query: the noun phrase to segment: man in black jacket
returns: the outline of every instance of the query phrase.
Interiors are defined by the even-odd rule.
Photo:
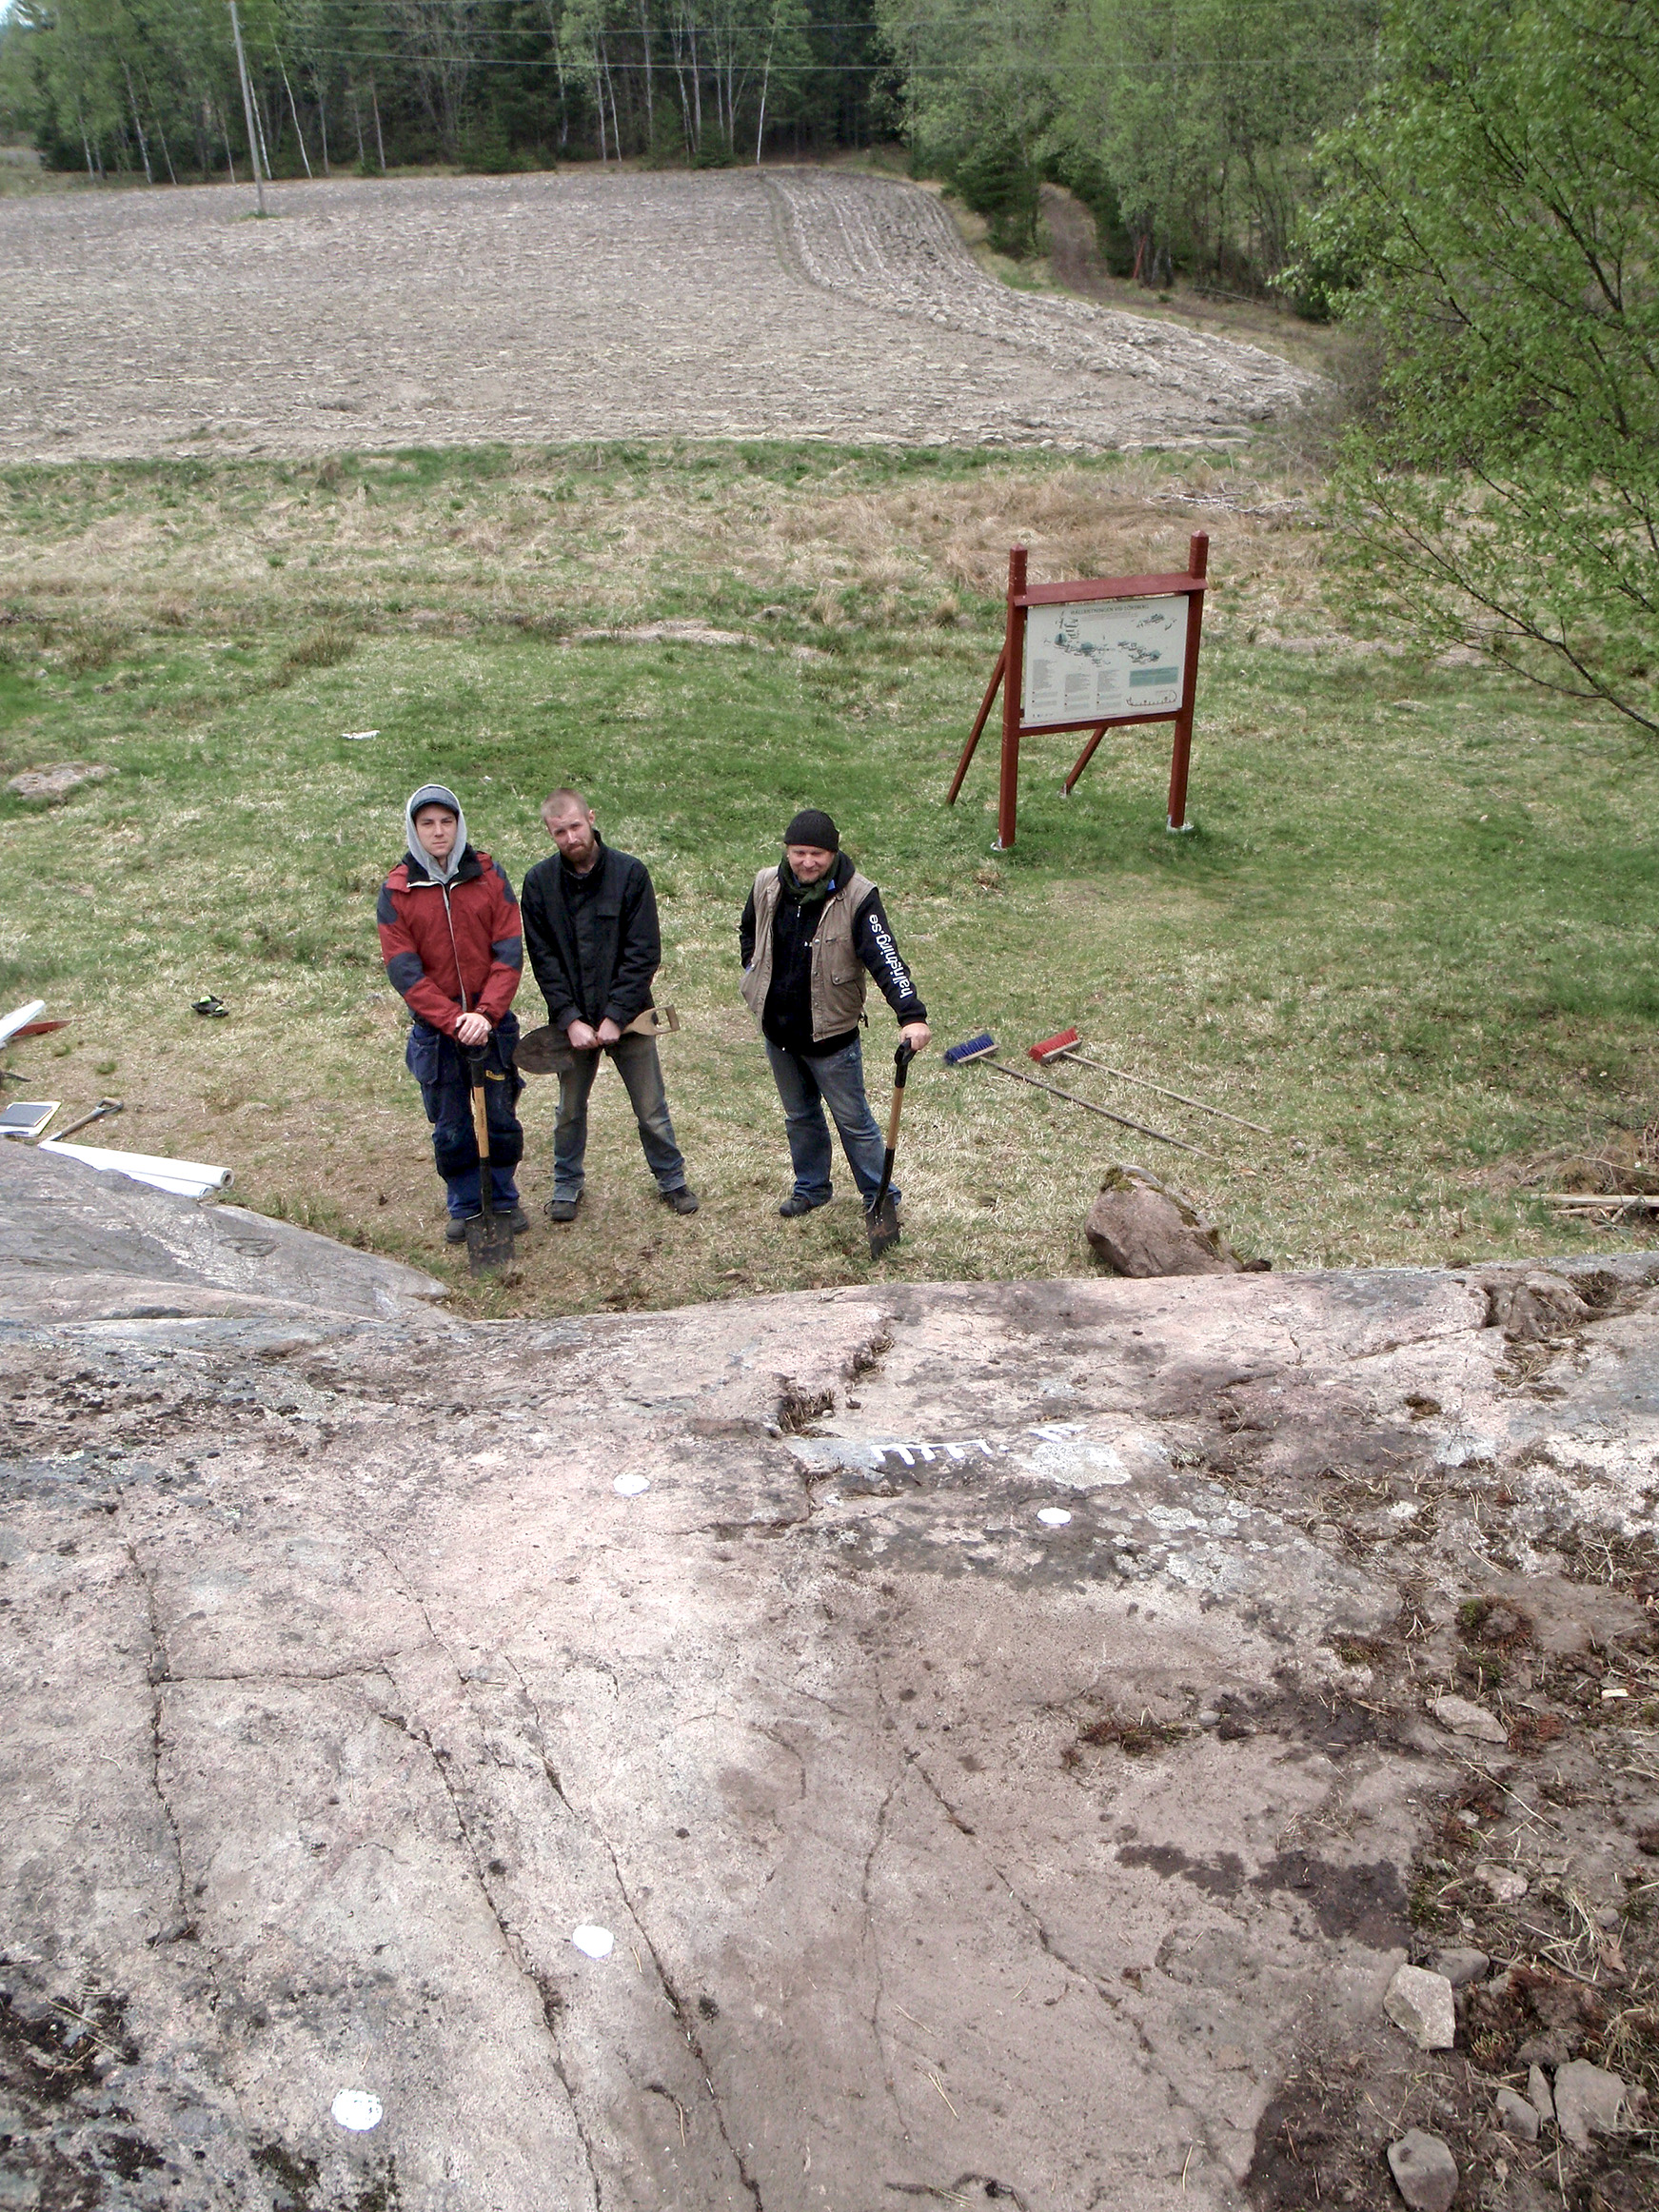
[[[874,977],[914,1051],[923,1050],[931,1039],[924,1007],[892,937],[878,889],[840,850],[836,826],[826,812],[806,808],[787,825],[782,864],[760,871],[741,919],[741,992],[761,1029],[785,1116],[795,1185],[778,1210],[786,1219],[802,1215],[830,1200],[832,1148],[823,1108],[829,1105],[859,1191],[868,1208],[879,1185],[885,1148],[864,1089],[859,1026],[863,1013],[866,973]]]
[[[583,1192],[588,1101],[602,1051],[613,1057],[634,1109],[642,1149],[664,1203],[680,1215],[697,1213],[699,1200],[686,1185],[685,1166],[673,1134],[655,1040],[646,1034],[628,1033],[627,1025],[651,1004],[651,984],[662,958],[655,896],[647,869],[638,859],[603,846],[593,812],[580,793],[561,788],[546,800],[541,813],[559,854],[535,865],[524,878],[521,904],[525,948],[554,1027],[563,1030],[578,1057],[575,1070],[562,1076],[556,1130],[554,1192],[545,1212],[556,1224],[574,1221]]]

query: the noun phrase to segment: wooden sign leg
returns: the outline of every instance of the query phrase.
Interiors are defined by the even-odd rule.
[[[1018,546],[1011,549],[1003,663],[1005,681],[1002,691],[1003,721],[996,849],[1006,851],[1014,846],[1017,825],[1018,760],[1023,681],[1023,653],[1026,609],[1016,602],[1026,589],[1028,549]]]
[[[1071,794],[1081,774],[1088,764],[1103,738],[1108,724],[1102,722],[1094,729],[1084,749],[1064,782],[1063,791],[1066,796]]]
[[[1167,827],[1172,834],[1187,830],[1185,814],[1204,593],[1193,593],[1190,598],[1181,704],[1175,725],[1168,803]],[[1207,533],[1194,533],[1190,542],[1189,573],[1197,579],[1207,575],[1209,541]]]
[[[992,676],[947,795],[947,805],[955,803],[989,716],[990,710],[1004,675],[1006,644],[997,660]]]

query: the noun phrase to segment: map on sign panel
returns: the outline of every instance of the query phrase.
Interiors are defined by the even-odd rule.
[[[1189,606],[1186,594],[1143,599],[1087,601],[1033,606],[1027,611],[1021,721],[1028,727],[1176,712],[1180,704]]]

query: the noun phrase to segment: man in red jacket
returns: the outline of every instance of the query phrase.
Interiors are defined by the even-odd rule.
[[[466,1220],[482,1212],[481,1168],[471,1107],[472,1059],[483,1054],[493,1211],[507,1215],[516,1233],[530,1228],[520,1203],[513,1172],[523,1154],[523,1133],[514,1109],[523,1083],[513,1063],[520,1025],[510,1009],[523,967],[520,911],[507,877],[489,856],[469,845],[460,800],[446,787],[429,783],[413,793],[405,811],[406,856],[389,872],[379,898],[376,917],[387,977],[407,1003],[412,1018],[405,1061],[419,1082],[433,1135],[436,1166],[447,1188],[447,1242],[464,1242]]]

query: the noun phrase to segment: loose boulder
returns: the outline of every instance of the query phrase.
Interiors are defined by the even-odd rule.
[[[1431,1708],[1438,1722],[1455,1733],[1499,1746],[1508,1742],[1508,1732],[1502,1722],[1485,1708],[1474,1702],[1453,1694],[1445,1694],[1433,1700]]]
[[[1454,1989],[1484,1980],[1491,1964],[1487,1953],[1476,1948],[1457,1946],[1437,1952],[1433,1961],[1434,1970],[1445,1976]]]
[[[1541,2116],[1531,2103],[1507,2084],[1498,2090],[1495,2100],[1498,2125],[1507,2133],[1526,2143],[1537,2142],[1541,2125]]]
[[[1420,2129],[1412,2129],[1388,2147],[1388,2163],[1400,2194],[1412,2212],[1449,2212],[1459,2180],[1458,2167],[1447,2143],[1438,2136]]]
[[[1542,2123],[1552,2122],[1555,2116],[1553,2100],[1549,2079],[1541,2065],[1535,2062],[1530,2064],[1528,2083],[1528,2097],[1537,2112]]]
[[[1114,1166],[1107,1175],[1086,1218],[1085,1234],[1090,1245],[1118,1275],[1133,1277],[1217,1274],[1244,1272],[1244,1265],[1214,1225],[1204,1221],[1191,1203],[1150,1173],[1136,1167]]]
[[[118,772],[107,763],[60,762],[20,772],[8,780],[7,788],[21,797],[54,801],[61,800],[82,783],[106,780]]]
[[[1591,1318],[1591,1310],[1565,1277],[1535,1267],[1522,1272],[1494,1273],[1480,1279],[1488,1296],[1487,1326],[1498,1327],[1511,1341],[1533,1341],[1565,1334]]]
[[[1587,2149],[1592,2133],[1610,2134],[1619,2130],[1621,2108],[1626,2099],[1627,2085],[1620,2076],[1582,2060],[1560,2066],[1555,2075],[1553,2092],[1556,2123],[1563,2137],[1578,2149]]]
[[[1390,2019],[1415,2042],[1420,2049],[1452,2048],[1455,2038],[1455,2013],[1452,1986],[1446,1975],[1403,1964],[1396,1971],[1384,1996],[1384,2007]]]

